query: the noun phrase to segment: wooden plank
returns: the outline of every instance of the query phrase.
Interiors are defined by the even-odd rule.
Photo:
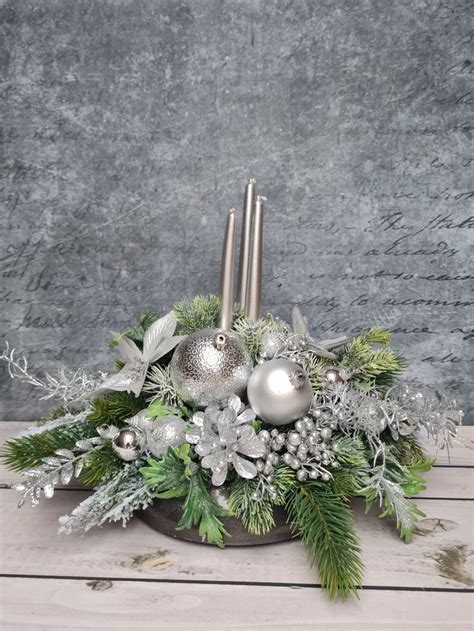
[[[428,455],[436,458],[436,464],[439,466],[454,466],[452,467],[469,466],[474,467],[474,426],[460,426],[458,434],[459,438],[450,450],[437,450],[431,441],[426,441],[425,448]]]
[[[300,540],[274,545],[249,548],[228,548],[222,551],[214,547],[187,543],[159,534],[136,518],[125,529],[116,524],[90,530],[86,535],[57,536],[57,517],[68,512],[86,496],[86,492],[58,491],[52,500],[46,500],[36,508],[25,506],[20,510],[15,509],[16,499],[13,490],[2,490],[0,494],[1,503],[0,538],[3,544],[0,572],[10,574],[107,577],[182,580],[230,581],[311,584],[317,582],[315,573],[308,568],[305,552]],[[355,515],[366,567],[364,585],[466,589],[474,586],[472,571],[472,531],[473,503],[468,501],[442,501],[420,500],[419,505],[427,516],[420,523],[419,532],[410,545],[404,544],[387,521],[378,519],[376,512],[364,516],[361,501],[355,504]]]
[[[445,594],[416,592],[365,591],[360,599],[341,603],[330,603],[319,589],[293,589],[288,587],[209,585],[178,585],[129,582],[108,582],[58,579],[0,579],[3,603],[0,614],[1,628],[6,631],[51,630],[58,629],[65,631],[92,629],[115,630],[201,630],[286,631],[293,628],[302,631],[349,629],[355,631],[370,629],[428,629],[432,631],[443,631],[448,628],[466,631],[472,628],[473,612],[471,595],[458,593]]]
[[[453,451],[448,467],[436,467],[426,475],[428,487],[419,497],[431,497],[474,498],[474,461],[472,470],[452,470],[457,462],[461,465],[471,462],[474,451],[458,445]],[[8,439],[28,427],[27,423],[11,422],[13,423],[0,423],[0,445]],[[0,463],[0,485],[10,485],[19,481],[19,474],[8,470]],[[474,435],[474,427],[463,427],[461,430],[464,438],[468,443]],[[72,481],[68,488],[83,489],[82,485],[76,481]],[[438,464],[448,464],[446,456],[443,452],[438,460]],[[430,446],[432,456],[434,454]]]

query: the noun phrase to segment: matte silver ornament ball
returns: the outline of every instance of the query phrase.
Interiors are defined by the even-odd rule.
[[[189,335],[179,344],[174,353],[170,366],[171,379],[180,397],[186,402],[201,407],[225,400],[234,393],[240,396],[244,394],[252,368],[252,360],[244,345],[234,333],[218,329],[206,329]]]
[[[249,380],[247,388],[247,394],[250,405],[259,418],[273,425],[284,425],[302,417],[310,408],[312,401],[312,390],[308,377],[302,368],[290,360],[282,359],[274,359],[256,366]]]
[[[115,452],[125,461],[131,461],[136,459],[140,455],[142,444],[142,438],[136,430],[131,428],[126,428],[119,431],[112,440],[112,446]]]

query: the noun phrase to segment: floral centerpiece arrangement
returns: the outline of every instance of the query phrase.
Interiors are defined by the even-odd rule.
[[[5,444],[2,457],[9,468],[22,473],[20,506],[27,499],[37,505],[41,496],[52,498],[56,487],[78,478],[92,493],[67,516],[60,517],[60,532],[70,533],[120,520],[125,525],[136,511],[166,511],[167,502],[179,503],[180,516],[175,525],[177,535],[194,532],[202,541],[222,547],[232,543],[235,519],[256,544],[276,528],[276,515],[284,514],[288,531],[303,539],[321,582],[331,598],[352,596],[362,583],[363,566],[350,504],[352,497],[360,497],[383,517],[392,518],[403,540],[409,542],[421,512],[411,498],[426,487],[422,475],[434,462],[426,456],[419,438],[421,429],[442,449],[452,444],[463,415],[455,403],[436,393],[414,391],[400,379],[405,363],[400,354],[390,346],[390,332],[378,326],[349,337],[315,340],[298,306],[293,307],[291,324],[260,312],[263,218],[265,198],[255,195],[255,180],[249,180],[245,195],[237,299],[234,303],[235,210],[229,211],[224,242],[219,294],[180,300],[166,316],[146,311],[134,327],[113,336],[108,345],[118,351],[116,373],[90,376],[82,369],[70,374],[63,370],[43,378],[31,374],[24,356],[7,347],[2,356],[11,375],[43,391],[42,399],[56,399],[59,405],[46,417]]]

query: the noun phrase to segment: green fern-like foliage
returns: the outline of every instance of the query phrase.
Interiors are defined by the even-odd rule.
[[[401,373],[406,366],[405,361],[398,351],[388,347],[391,337],[390,332],[380,327],[376,327],[363,332],[348,343],[343,350],[342,356],[339,365],[348,369],[356,380],[366,385],[374,383],[379,386],[389,386]],[[380,346],[374,348],[375,344]]]
[[[195,465],[191,463],[190,452],[190,444],[185,444],[180,447],[170,447],[164,457],[164,458],[158,461],[153,459],[148,460],[148,466],[140,468],[140,473],[144,476],[146,485],[151,487],[158,498],[165,499],[180,497],[187,495],[189,487],[189,480],[192,474],[192,470]]]
[[[158,314],[155,312],[150,310],[145,312],[140,316],[138,325],[118,334],[108,342],[109,349],[117,346],[119,341],[122,337],[126,337],[132,340],[141,348],[145,332],[157,318]]]
[[[20,471],[35,467],[42,464],[42,459],[49,456],[53,456],[57,449],[73,449],[78,440],[90,438],[96,435],[94,424],[84,422],[64,425],[35,434],[10,439],[4,445],[0,456],[8,468],[15,471]]]
[[[84,485],[92,487],[98,484],[106,481],[112,478],[121,471],[125,463],[113,450],[111,442],[106,442],[100,449],[96,449],[88,453],[85,458],[82,472],[80,477]]]
[[[198,525],[199,531],[199,535],[205,539],[210,543],[215,543],[219,548],[224,548],[224,537],[229,536],[220,518],[226,515],[226,511],[214,501],[207,488],[200,470],[190,477],[188,492],[184,503],[182,516],[178,524],[177,529],[188,529]]]
[[[119,427],[124,426],[127,420],[142,410],[147,407],[146,397],[142,394],[136,398],[134,394],[123,392],[115,392],[107,395],[96,397],[91,404],[91,411],[88,416],[87,419],[96,426],[104,424],[115,425]]]
[[[280,466],[276,471],[272,482],[277,494],[276,498],[272,499],[266,494],[259,500],[252,499],[252,495],[257,487],[256,479],[246,480],[238,478],[232,483],[229,499],[229,512],[240,519],[245,527],[251,534],[258,535],[265,534],[275,527],[273,511],[273,505],[284,505],[289,492],[297,486],[294,471],[286,466]]]
[[[220,303],[219,298],[215,295],[211,294],[207,296],[197,295],[192,299],[184,298],[174,305],[173,309],[178,323],[178,333],[181,335],[186,335],[202,329],[215,327],[220,309]]]
[[[295,534],[301,536],[309,552],[312,565],[316,563],[322,587],[327,591],[331,599],[345,599],[356,594],[362,580],[363,566],[360,556],[360,547],[350,510],[342,497],[331,490],[325,483],[314,481],[300,486],[298,491],[290,495],[287,504],[289,514],[294,523]]]

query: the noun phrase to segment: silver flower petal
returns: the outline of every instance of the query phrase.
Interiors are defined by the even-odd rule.
[[[250,479],[254,478],[257,474],[257,470],[255,465],[249,461],[243,458],[236,454],[234,454],[232,459],[232,463],[236,471],[240,477]]]
[[[201,438],[201,432],[199,428],[191,428],[193,429],[188,429],[188,430],[185,435],[187,441],[191,444],[198,444]]]
[[[236,422],[239,425],[249,423],[254,420],[255,420],[256,416],[255,412],[254,412],[250,407],[245,409],[242,413],[238,415]]]
[[[246,426],[241,428],[241,432],[239,440],[238,452],[244,455],[255,458],[262,457],[265,453],[265,445],[258,437],[252,427]]]
[[[220,467],[214,470],[213,473],[211,480],[213,485],[216,486],[221,486],[225,482],[227,475],[228,470],[228,466],[226,462],[223,467]]]
[[[241,401],[239,397],[235,394],[230,396],[227,402],[227,407],[231,409],[230,410],[234,412],[236,416],[239,414],[242,409],[243,406]]]

